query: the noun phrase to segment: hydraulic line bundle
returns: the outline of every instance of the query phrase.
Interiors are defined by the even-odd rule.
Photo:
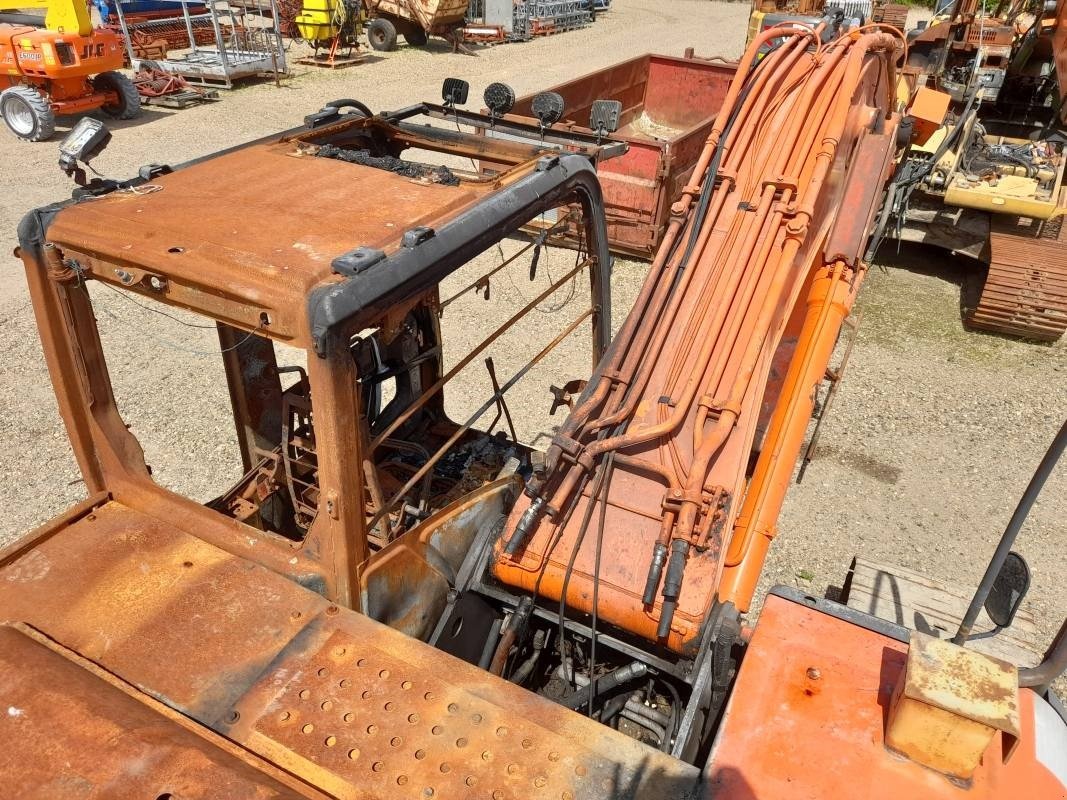
[[[555,435],[543,467],[529,482],[496,547],[494,577],[682,654],[696,651],[713,608],[730,603],[742,613],[749,605],[812,410],[814,390],[824,375],[839,332],[865,274],[862,256],[892,163],[898,119],[896,65],[903,55],[903,36],[875,26],[833,35],[826,24],[772,28],[757,36],[745,54],[692,177],[672,211],[672,221],[634,307],[571,414]]]

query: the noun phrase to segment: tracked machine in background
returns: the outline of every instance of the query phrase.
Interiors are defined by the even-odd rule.
[[[976,301],[964,298],[964,318],[970,327],[1038,340],[1055,341],[1067,330],[1067,230],[1061,221],[1067,207],[1064,191],[1064,98],[1067,94],[1067,2],[1003,2],[984,8],[972,0],[958,0],[908,33],[908,57],[901,71],[908,86],[901,96],[908,103],[901,134],[902,154],[871,247],[889,238],[925,243],[970,257],[988,266],[983,287]],[[749,34],[773,24],[808,24],[822,14],[843,19],[867,20],[904,29],[907,7],[866,3],[834,2],[806,4],[754,1]]]
[[[910,50],[905,72],[916,92],[912,105],[913,135],[891,188],[884,221],[890,236],[929,243],[985,261],[989,269],[978,301],[964,312],[971,327],[1039,340],[1056,341],[1067,329],[1067,227],[1062,223],[1067,206],[1064,184],[1065,105],[1067,94],[1067,2],[1001,2],[987,12],[969,0],[957,0],[948,12],[909,34]]]
[[[622,101],[593,102],[588,132],[558,128],[564,100],[550,91],[533,99],[534,125],[507,119],[516,96],[500,83],[486,89],[486,114],[463,111],[468,85],[449,78],[443,102],[375,114],[355,100],[334,101],[299,127],[177,168],[147,167],[132,181],[88,180],[79,166],[107,143],[99,123],[84,119],[64,144],[61,164],[82,183],[73,201],[33,211],[20,226],[20,250],[57,399],[90,497],[0,552],[1,782],[18,796],[139,797],[544,798],[1059,797],[1067,784],[1067,726],[1047,686],[1067,663],[1067,635],[1033,671],[964,649],[976,616],[969,613],[954,645],[779,586],[768,595],[754,631],[745,621],[812,410],[812,398],[868,267],[865,257],[899,152],[901,34],[832,18],[757,33],[714,109],[706,143],[680,195],[635,306],[612,339],[608,226],[595,168],[627,148],[606,135],[633,122]],[[150,468],[111,381],[106,323],[124,303],[217,332],[241,467],[203,503],[181,494]],[[551,390],[571,411],[542,453],[525,441],[513,394],[560,378],[542,367],[560,345],[583,330],[594,368]],[[1006,549],[1067,439],[1065,427],[1023,501],[974,602],[1007,626],[1025,590],[1021,568],[1004,576]],[[469,325],[447,331],[441,320],[479,314],[500,324],[461,355],[451,351]],[[486,300],[502,276],[545,287],[517,308]],[[234,217],[261,220],[256,231],[234,231]]]

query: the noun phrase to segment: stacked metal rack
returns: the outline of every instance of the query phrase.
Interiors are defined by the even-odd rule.
[[[583,27],[593,22],[588,0],[515,0],[513,15],[513,25],[509,40],[526,40],[535,36],[546,35]]]
[[[186,41],[181,45],[182,54],[153,60],[153,65],[170,74],[180,76],[192,83],[230,88],[237,79],[261,75],[278,75],[286,73],[285,48],[278,22],[278,9],[275,0],[252,0],[241,5],[224,0],[206,0],[206,14],[192,14],[190,8],[193,4],[190,0],[172,0],[181,10],[170,21],[184,23]],[[130,28],[125,17],[122,0],[116,3],[118,21],[127,44],[128,57],[134,65],[144,59],[134,52]],[[206,45],[198,29],[209,22],[212,36]]]
[[[467,25],[463,31],[465,41],[486,43],[526,41],[534,37],[567,31],[584,27],[594,22],[593,8],[604,9],[609,8],[610,0],[470,0],[466,17]]]

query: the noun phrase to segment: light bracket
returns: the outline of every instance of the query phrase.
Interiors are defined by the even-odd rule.
[[[68,176],[72,176],[79,186],[87,186],[85,170],[79,166],[79,162],[86,164],[106,148],[112,137],[110,130],[101,121],[88,117],[82,117],[60,144],[59,166]]]

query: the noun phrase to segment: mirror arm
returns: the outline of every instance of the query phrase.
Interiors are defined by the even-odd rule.
[[[1040,492],[1067,445],[1067,421],[1065,421],[1039,465],[1020,501],[1001,538],[995,553],[988,565],[985,573],[955,636],[951,639],[954,644],[963,645],[971,634],[974,624],[1009,553],[1019,532]]]
[[[972,633],[968,638],[968,641],[973,641],[995,637],[1005,629],[1004,626],[996,625],[990,630],[976,634]]]

